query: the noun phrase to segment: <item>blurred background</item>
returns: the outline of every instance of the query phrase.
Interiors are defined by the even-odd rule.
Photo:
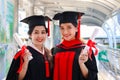
[[[95,28],[96,28],[100,29],[95,39],[97,45],[96,45],[99,50],[99,54],[96,57],[98,65],[99,70],[98,77],[99,75],[99,80],[108,80],[108,78],[111,80],[120,80],[120,0],[0,0],[0,80],[5,80],[5,78],[9,69],[13,57],[18,50],[18,45],[14,39],[13,36],[14,33],[18,33],[20,37],[25,44],[27,44],[28,40],[28,34],[27,36],[28,27],[25,23],[20,23],[20,20],[28,16],[35,15],[43,15],[48,16],[52,19],[53,15],[59,12],[68,11],[75,11],[84,12],[85,14],[81,19],[81,38],[86,41],[87,41],[92,34]],[[59,22],[54,20],[50,22],[50,35],[47,39],[45,45],[47,47],[50,49],[61,42],[61,36],[59,32]]]

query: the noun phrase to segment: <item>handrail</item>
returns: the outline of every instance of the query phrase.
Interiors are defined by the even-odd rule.
[[[104,51],[105,49],[106,53],[105,57],[106,56],[107,57],[108,61],[109,62],[105,62],[101,60],[99,61],[101,65],[105,68],[106,71],[111,71],[109,73],[113,76],[115,76],[113,77],[117,80],[120,80],[120,49],[113,49],[106,46],[102,44],[97,44],[97,46],[99,49],[99,51]],[[98,55],[98,57],[99,57],[99,56]]]

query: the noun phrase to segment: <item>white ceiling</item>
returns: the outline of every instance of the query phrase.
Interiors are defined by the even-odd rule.
[[[84,12],[85,14],[82,18],[82,24],[93,25],[101,26],[106,19],[112,16],[113,13],[120,9],[120,0],[19,0],[19,9],[24,9],[26,11],[27,15],[37,14],[41,15],[42,14],[49,16],[52,18],[53,17],[55,13],[59,12],[68,11],[75,11]]]

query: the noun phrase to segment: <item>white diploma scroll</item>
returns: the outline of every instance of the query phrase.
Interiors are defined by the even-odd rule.
[[[14,33],[13,36],[15,40],[20,47],[21,48],[23,47],[21,46],[25,46],[24,45],[23,41],[22,41],[17,33]]]
[[[97,29],[99,28],[95,28],[90,38],[88,39],[94,41],[97,34],[99,30]],[[89,46],[87,44],[83,50],[83,54],[88,52],[89,48]],[[88,43],[88,42],[87,41],[87,43]]]
[[[20,38],[18,34],[16,33],[14,33],[13,36],[15,40],[20,47],[21,49],[24,45],[25,47],[25,45],[21,39]],[[31,56],[29,56],[28,59],[30,60],[34,57]]]

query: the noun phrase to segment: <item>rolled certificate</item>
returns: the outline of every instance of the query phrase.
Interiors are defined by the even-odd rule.
[[[99,28],[95,28],[92,35],[91,36],[88,41],[87,44],[83,50],[83,53],[87,53],[90,47],[90,46],[88,45],[90,40],[91,41],[93,42],[94,41],[97,34],[99,30],[97,29]]]
[[[25,46],[23,42],[20,38],[18,34],[16,33],[14,33],[13,36],[15,40],[20,47],[21,49],[24,45]],[[29,56],[29,60],[30,60],[34,57],[31,56]]]
[[[23,45],[24,45],[22,41],[17,33],[14,33],[13,36],[15,40],[20,47],[21,49]]]

